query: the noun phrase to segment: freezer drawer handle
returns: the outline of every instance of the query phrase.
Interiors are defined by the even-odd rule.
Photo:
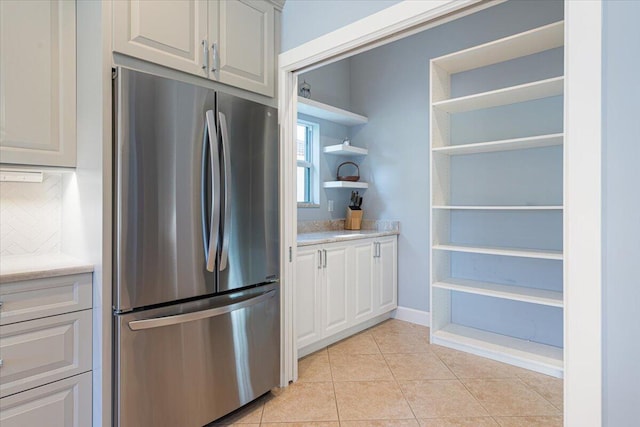
[[[276,290],[273,289],[259,295],[236,303],[225,306],[195,312],[163,317],[132,321],[128,323],[129,327],[132,331],[149,329],[179,324],[210,318],[255,305],[272,297],[276,294]]]

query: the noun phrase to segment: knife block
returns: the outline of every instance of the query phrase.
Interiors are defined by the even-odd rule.
[[[347,213],[345,221],[345,230],[360,230],[362,221],[363,214],[363,210],[359,208],[355,208],[347,207]]]

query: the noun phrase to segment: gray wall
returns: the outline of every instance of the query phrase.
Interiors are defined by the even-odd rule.
[[[603,258],[603,346],[603,425],[613,427],[636,426],[640,417],[640,407],[637,386],[640,381],[640,320],[637,313],[640,303],[640,184],[640,83],[638,71],[640,67],[640,32],[637,27],[640,14],[640,1],[605,1],[604,5],[603,76],[603,232],[604,239]]]
[[[289,50],[313,39],[356,21],[399,2],[399,0],[371,0],[367,1],[359,0],[287,0],[282,15],[282,51]]]
[[[362,164],[362,172],[372,183],[365,196],[365,214],[373,218],[400,220],[401,229],[399,244],[399,305],[425,311],[429,310],[429,117],[429,59],[563,19],[563,4],[559,1],[517,1],[503,4],[351,58],[351,106],[369,117],[368,124],[352,131],[352,143],[369,147],[369,154]],[[452,181],[459,189],[471,187],[473,192],[455,191],[451,198],[460,203],[537,203],[560,204],[562,200],[562,165],[561,148],[544,149],[456,158],[452,164]],[[532,102],[513,109],[494,109],[481,112],[455,115],[453,119],[452,143],[464,143],[562,131],[562,97]],[[558,49],[541,55],[459,75],[453,80],[453,94],[458,96],[562,74],[562,51]],[[494,243],[525,247],[559,248],[562,222],[559,216],[516,214],[512,230],[520,230],[517,234],[505,231],[497,235],[500,241]],[[455,296],[454,321],[471,325],[482,316],[498,332],[504,322],[489,301]],[[546,315],[532,313],[541,323],[539,328],[546,332],[533,338],[558,345],[562,343],[562,315],[559,311],[548,317],[555,326],[548,327],[541,322]],[[486,223],[487,218],[473,212],[452,231],[452,238],[479,242],[487,238],[463,224]],[[491,281],[520,284],[512,266],[497,267],[508,263],[494,256]],[[523,266],[542,280],[550,278],[557,284],[561,282],[561,268],[556,261],[534,268]],[[466,272],[480,269],[487,259],[456,257],[453,274],[463,277]],[[556,230],[548,235],[538,234],[539,229]],[[518,309],[506,303],[501,305],[504,311]],[[490,227],[500,229],[499,218]],[[532,337],[527,331],[521,330],[520,336]],[[504,165],[513,166],[514,171],[505,170]],[[515,176],[519,179],[503,179],[502,176]],[[472,198],[482,193],[482,201]],[[487,126],[496,121],[499,126]]]

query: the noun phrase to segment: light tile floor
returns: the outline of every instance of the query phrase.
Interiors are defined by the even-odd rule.
[[[428,328],[396,320],[387,321],[299,360],[299,380],[285,389],[277,389],[212,425],[224,425],[276,427],[400,427],[411,426],[446,427],[450,426],[479,427],[490,426],[547,427],[562,426],[563,384],[562,380],[429,343]]]

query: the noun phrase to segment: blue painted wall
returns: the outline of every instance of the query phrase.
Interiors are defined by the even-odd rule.
[[[609,427],[629,427],[638,425],[640,418],[640,401],[637,386],[640,382],[640,319],[639,315],[640,299],[640,71],[640,31],[637,26],[640,15],[640,1],[605,1],[604,5],[603,76],[603,232],[604,239],[603,256],[603,359],[603,425]]]
[[[399,2],[399,0],[287,0],[282,15],[282,52],[291,49],[320,36],[331,32]]]

